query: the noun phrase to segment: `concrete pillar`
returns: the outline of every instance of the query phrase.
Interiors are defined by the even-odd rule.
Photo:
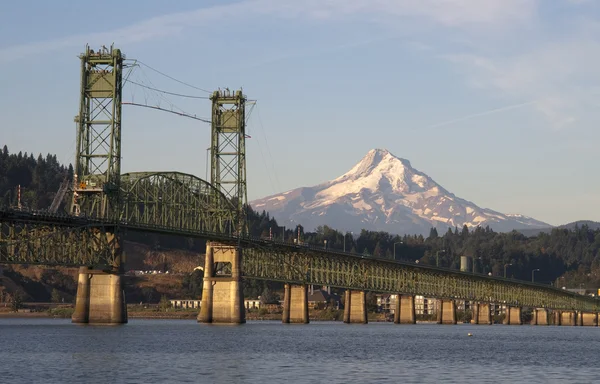
[[[472,306],[472,315],[471,324],[479,324],[479,314],[480,304],[478,303],[473,303]]]
[[[125,297],[122,287],[121,275],[100,270],[91,270],[86,267],[81,267],[79,271],[75,308],[72,318],[72,323],[107,324],[120,324],[127,323],[127,313]]]
[[[531,325],[548,325],[550,324],[549,315],[548,311],[546,309],[542,308],[537,308],[532,310],[532,316]]]
[[[491,315],[491,305],[488,303],[479,303],[478,306],[478,320],[477,324],[488,325],[494,324],[493,323],[493,318]]]
[[[577,324],[577,317],[576,312],[572,311],[559,311],[560,315],[559,317],[560,319],[560,325],[569,326],[576,326]]]
[[[402,295],[398,294],[397,297],[394,318],[394,324],[416,324],[415,303],[415,299],[413,295]]]
[[[585,312],[581,312],[580,315],[581,317],[580,322],[580,326],[597,326],[597,324],[598,318],[597,313]]]
[[[457,324],[456,304],[454,300],[438,300],[438,305],[437,324]]]
[[[309,323],[308,301],[308,297],[307,293],[308,287],[307,285],[302,285],[284,284],[284,305],[282,319],[282,323],[302,323],[306,324]]]
[[[554,310],[553,312],[554,318],[554,325],[559,326],[563,325],[562,324],[562,311],[558,310]]]
[[[366,305],[365,291],[354,291],[346,290],[345,294],[344,311],[344,323],[357,323],[368,324]]]
[[[504,317],[503,324],[510,325],[522,325],[521,314],[521,307],[507,306],[506,305],[505,319]]]
[[[213,242],[207,242],[201,308],[198,317],[198,322],[207,323],[219,323],[240,324],[245,323],[245,309],[243,303],[243,291],[241,277],[241,249],[234,246]],[[220,263],[229,264],[231,272],[230,276],[216,274],[214,267],[216,263]]]

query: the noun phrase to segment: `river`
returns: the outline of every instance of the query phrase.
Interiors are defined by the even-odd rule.
[[[439,325],[432,324],[396,325],[389,323],[373,323],[365,325],[349,325],[337,322],[316,322],[306,325],[283,324],[275,321],[258,321],[239,326],[197,324],[194,320],[130,320],[129,324],[121,326],[90,326],[74,325],[64,319],[0,319],[0,383],[62,383],[328,383],[581,383],[593,383],[599,380],[600,329],[594,327]]]

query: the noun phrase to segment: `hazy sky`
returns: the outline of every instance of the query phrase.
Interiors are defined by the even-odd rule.
[[[329,180],[347,171],[372,148],[385,148],[405,159],[452,192],[479,205],[506,213],[521,213],[555,225],[582,219],[600,220],[600,178],[596,175],[600,158],[600,1],[591,0],[367,0],[161,1],[127,2],[108,0],[94,4],[77,1],[18,1],[0,3],[0,102],[2,106],[1,142],[13,152],[55,153],[62,162],[73,162],[80,65],[78,56],[88,42],[93,48],[114,43],[131,59],[136,59],[169,75],[207,90],[242,87],[249,98],[258,100],[248,125],[248,191],[250,199]],[[207,124],[165,113],[123,106],[123,171],[178,170],[204,177],[211,129]],[[199,116],[210,116],[209,100],[168,97],[160,100],[156,93],[127,83],[123,95],[124,100],[178,108]],[[180,85],[141,65],[129,79],[173,92],[207,96],[204,92]]]

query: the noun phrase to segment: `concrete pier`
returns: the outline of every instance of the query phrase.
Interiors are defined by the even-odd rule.
[[[577,324],[577,313],[574,311],[558,311],[559,315],[559,324],[556,325],[569,326],[576,326]]]
[[[355,291],[345,290],[344,315],[344,323],[358,323],[367,324],[368,322],[366,306],[365,291]]]
[[[598,326],[598,313],[588,312],[582,312],[581,315],[580,325],[583,326]]]
[[[486,303],[474,303],[473,306],[473,313],[472,322],[473,324],[490,325],[494,322],[492,322],[491,309],[490,304]]]
[[[201,309],[198,316],[198,322],[207,323],[221,323],[238,324],[245,323],[245,309],[243,303],[244,298],[241,277],[241,249],[236,247],[215,242],[207,242]]]
[[[503,322],[503,324],[508,325],[522,325],[522,321],[521,317],[522,307],[508,306],[506,308],[505,316]]]
[[[439,300],[438,303],[437,324],[457,324],[456,304],[454,300]]]
[[[542,308],[536,308],[532,310],[532,314],[531,325],[549,325],[550,323],[549,313],[546,309]]]
[[[127,323],[127,313],[125,297],[122,287],[121,275],[100,270],[91,270],[87,267],[81,267],[79,271],[75,308],[72,318],[72,323],[87,324],[120,324]]]
[[[309,323],[308,301],[308,297],[307,293],[308,289],[308,285],[302,285],[284,284],[284,304],[282,318],[282,323],[302,323],[306,324]]]
[[[394,324],[416,324],[415,300],[413,295],[401,295],[399,293],[396,302],[394,316]]]

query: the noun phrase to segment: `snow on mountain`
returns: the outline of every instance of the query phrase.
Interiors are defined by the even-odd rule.
[[[311,187],[304,187],[249,202],[253,209],[259,211],[266,210],[282,224],[289,227],[300,224],[310,231],[320,225],[326,225],[339,230],[358,232],[362,229],[386,231],[395,234],[428,234],[432,226],[444,232],[449,228],[460,227],[466,224],[470,228],[489,225],[495,231],[510,231],[514,229],[544,228],[550,225],[525,216],[516,214],[504,214],[488,209],[481,208],[469,201],[459,198],[445,189],[425,174],[413,168],[408,160],[396,157],[385,149],[372,149],[350,171],[333,180]]]

